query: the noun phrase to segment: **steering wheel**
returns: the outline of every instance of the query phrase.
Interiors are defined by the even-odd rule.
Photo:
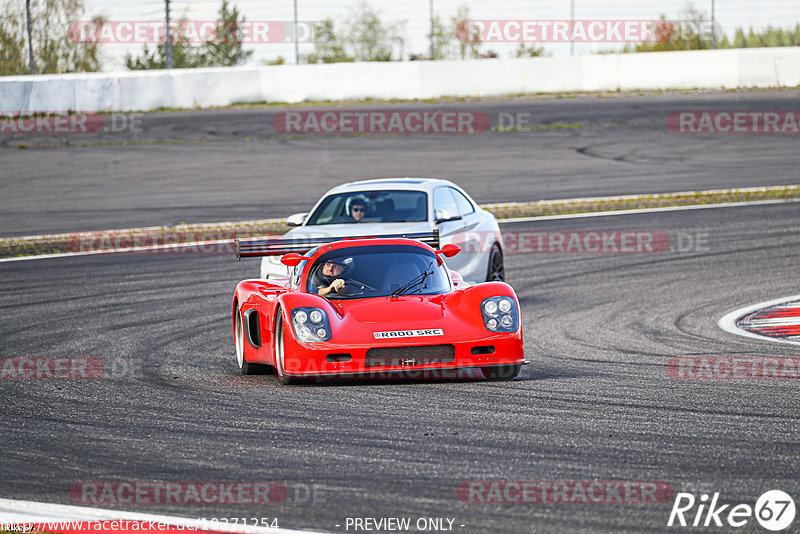
[[[346,278],[344,287],[338,293],[344,296],[350,295],[354,296],[363,294],[369,292],[377,292],[377,289],[353,278]]]

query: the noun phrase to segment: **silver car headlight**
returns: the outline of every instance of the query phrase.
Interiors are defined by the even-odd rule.
[[[293,330],[297,339],[302,342],[308,343],[328,341],[331,337],[331,330],[328,318],[325,312],[321,309],[313,307],[301,307],[293,310],[291,314]]]
[[[519,321],[518,308],[515,301],[509,297],[491,297],[481,301],[481,311],[486,328],[494,332],[515,332],[519,326]]]

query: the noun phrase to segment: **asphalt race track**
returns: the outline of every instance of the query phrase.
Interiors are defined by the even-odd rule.
[[[453,517],[455,532],[664,532],[672,503],[471,503],[459,501],[455,488],[466,481],[661,481],[678,491],[720,493],[720,503],[753,503],[764,491],[778,489],[800,497],[800,398],[797,380],[675,380],[667,373],[667,360],[683,356],[799,357],[799,347],[735,336],[718,329],[717,320],[735,308],[796,293],[800,258],[800,208],[797,203],[507,224],[503,231],[654,231],[669,234],[674,250],[648,254],[511,254],[506,257],[507,277],[520,298],[529,366],[512,383],[459,380],[356,383],[341,382],[299,387],[280,386],[272,376],[242,377],[235,366],[230,324],[230,299],[236,281],[257,274],[258,263],[215,254],[138,254],[51,259],[0,264],[0,357],[96,357],[107,371],[97,380],[0,380],[2,427],[0,497],[70,504],[70,487],[81,482],[275,481],[288,487],[287,500],[270,506],[169,504],[127,505],[122,509],[188,517],[277,517],[281,527],[344,533],[347,517]],[[422,174],[454,177],[481,202],[791,183],[797,183],[798,154],[791,136],[690,136],[665,133],[664,121],[650,115],[682,107],[781,109],[788,93],[754,93],[525,102],[501,106],[539,109],[554,121],[592,123],[580,129],[498,133],[480,136],[339,137],[278,141],[14,150],[0,151],[4,166],[1,235],[285,215],[307,206],[334,182],[373,175]],[[280,176],[305,177],[295,189],[276,187]],[[753,519],[741,532],[765,532]],[[597,158],[575,151],[590,145]],[[305,496],[317,484],[316,500]]]
[[[43,150],[0,149],[0,237],[197,222],[250,220],[284,216],[307,209],[331,186],[357,179],[394,176],[424,176],[453,178],[482,203],[789,184],[797,183],[800,158],[795,135],[677,134],[667,131],[667,116],[674,111],[783,111],[797,109],[798,90],[773,92],[668,94],[663,95],[527,99],[439,104],[402,105],[395,108],[364,106],[355,109],[458,110],[486,112],[495,126],[518,113],[527,115],[531,126],[582,125],[578,128],[468,134],[442,134],[351,136],[281,136],[272,126],[275,109],[153,113],[140,117],[142,132],[54,135],[0,134],[0,147],[48,145],[62,143],[95,145]],[[160,143],[105,147],[101,143]],[[251,142],[222,142],[250,137]]]

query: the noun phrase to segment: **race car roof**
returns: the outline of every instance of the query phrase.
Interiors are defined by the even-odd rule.
[[[370,246],[385,246],[402,245],[407,246],[412,245],[430,251],[435,250],[427,244],[416,240],[403,238],[384,238],[376,237],[374,238],[354,238],[346,239],[322,245],[314,252],[314,256],[318,257],[330,251],[339,249]]]
[[[395,190],[399,189],[408,190],[431,191],[437,186],[448,185],[454,185],[451,181],[442,179],[426,178],[379,178],[346,183],[335,187],[328,191],[324,196],[338,193],[362,191],[387,190]]]

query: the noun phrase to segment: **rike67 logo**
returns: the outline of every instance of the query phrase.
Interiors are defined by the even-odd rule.
[[[749,523],[753,516],[763,528],[772,531],[783,531],[794,521],[796,509],[793,499],[785,492],[778,490],[772,490],[764,493],[757,500],[753,508],[748,504],[740,504],[734,505],[728,504],[718,505],[720,493],[716,493],[710,498],[708,494],[702,494],[698,500],[692,493],[677,493],[667,525],[669,527],[743,527]]]

